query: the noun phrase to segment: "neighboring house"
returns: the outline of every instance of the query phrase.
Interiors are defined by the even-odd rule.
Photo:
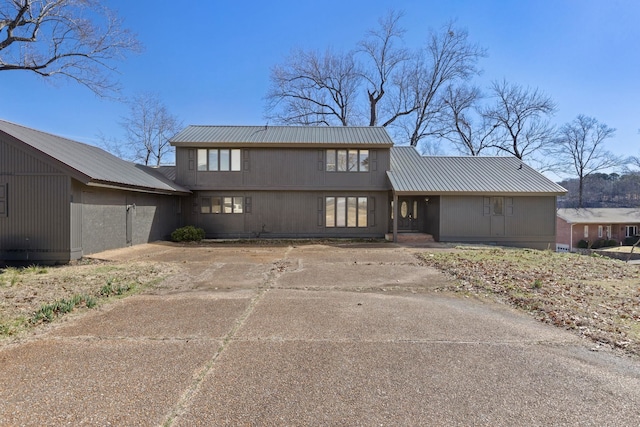
[[[566,191],[517,159],[504,157],[424,157],[414,147],[393,147],[393,142],[383,127],[196,126],[189,126],[169,141],[176,147],[176,166],[153,169],[124,161],[98,148],[0,120],[0,261],[27,261],[65,262],[99,251],[166,238],[179,225],[194,225],[204,228],[207,238],[381,238],[390,233],[396,242],[400,233],[428,233],[441,242],[472,242],[546,249],[556,243],[556,197]]]
[[[567,191],[516,159],[504,157],[423,157],[412,147],[395,147],[385,129],[380,127],[189,126],[170,140],[176,148],[176,182],[193,191],[183,207],[184,221],[204,228],[208,237],[379,237],[392,232],[396,241],[398,233],[419,232],[432,234],[437,241],[471,242],[530,247],[544,249],[555,246],[555,219],[556,197]]]
[[[9,261],[62,263],[99,251],[166,238],[180,223],[178,207],[179,197],[191,193],[151,168],[124,161],[98,148],[0,120],[0,261]]]
[[[557,210],[557,243],[560,249],[573,250],[578,247],[578,242],[583,239],[592,245],[597,239],[614,240],[622,244],[627,237],[633,237],[639,235],[640,219],[640,208],[565,208]]]

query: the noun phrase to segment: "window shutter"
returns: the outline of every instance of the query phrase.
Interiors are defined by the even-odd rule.
[[[324,224],[324,220],[323,222],[324,216],[324,201],[323,197],[318,197],[317,200],[317,226],[321,228]]]
[[[250,169],[250,164],[249,149],[244,149],[243,152],[243,170],[245,171],[249,171]]]
[[[490,205],[491,200],[490,197],[484,197],[483,200],[483,216],[490,216],[491,214],[491,203]]]
[[[251,213],[252,211],[252,201],[251,197],[245,197],[244,202],[245,200],[245,213]]]
[[[8,211],[7,207],[8,203],[7,201],[8,197],[7,195],[8,191],[7,190],[8,184],[4,183],[0,185],[0,217],[7,217],[8,215]]]
[[[512,197],[509,197],[505,198],[505,215],[508,216],[513,216],[513,212],[514,208],[513,205],[514,205]]]

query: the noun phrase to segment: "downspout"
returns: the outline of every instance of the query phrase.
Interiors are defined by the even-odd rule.
[[[396,243],[398,242],[398,197],[395,191],[393,193],[393,242]]]

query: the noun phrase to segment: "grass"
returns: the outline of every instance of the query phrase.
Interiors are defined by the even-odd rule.
[[[422,256],[425,262],[455,277],[455,284],[448,290],[492,297],[530,313],[541,321],[571,330],[598,343],[622,349],[632,354],[640,355],[640,271],[638,266],[607,258],[522,249],[481,248],[477,249],[463,249],[448,253],[429,253]]]
[[[10,267],[0,270],[0,339],[19,335],[40,325],[50,323],[70,313],[95,308],[115,298],[121,298],[141,291],[157,283],[171,271],[171,267],[158,263],[114,263],[89,261],[72,265],[44,268],[36,265],[21,268]]]

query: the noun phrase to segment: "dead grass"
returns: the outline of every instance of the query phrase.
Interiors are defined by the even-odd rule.
[[[66,266],[44,267],[33,266],[22,268],[10,268],[0,269],[0,339],[20,335],[48,319],[43,320],[36,315],[46,308],[61,302],[67,302],[80,297],[89,298],[98,305],[111,298],[127,295],[138,292],[158,282],[172,271],[172,267],[166,264],[149,262],[114,263],[102,261],[88,260]],[[113,292],[104,292],[106,288],[127,290],[117,295]],[[76,310],[86,310],[86,304],[77,306]]]
[[[599,345],[608,345],[640,356],[640,267],[604,257],[521,249],[481,248],[477,249],[463,249],[448,253],[428,253],[421,256],[427,264],[455,277],[456,281],[448,290],[494,297],[530,313],[541,321],[571,330],[594,341]]]

